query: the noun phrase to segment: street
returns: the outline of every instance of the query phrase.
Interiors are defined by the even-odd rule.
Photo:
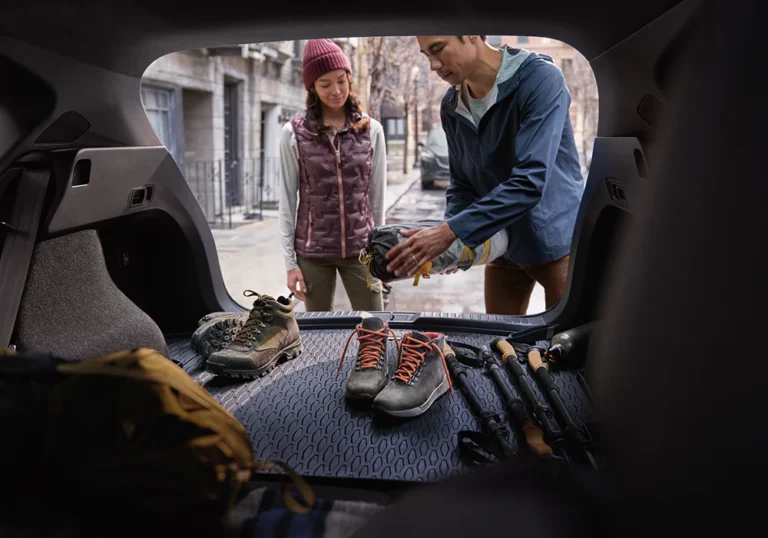
[[[233,229],[213,230],[224,281],[234,300],[246,307],[251,307],[250,300],[241,294],[246,289],[273,296],[287,295],[286,276],[280,245],[279,223],[275,212],[265,216],[263,221],[243,225]],[[484,270],[480,265],[467,271],[448,275],[435,275],[428,279],[421,279],[416,287],[411,279],[392,282],[386,309],[392,311],[462,313],[485,313],[483,292]],[[423,191],[418,180],[418,170],[407,177],[393,174],[387,186],[387,224],[411,222],[426,219],[441,219],[445,209],[445,191],[441,188]],[[531,298],[527,314],[535,314],[544,311],[544,290],[537,283]],[[340,279],[337,279],[334,309],[340,311],[352,309]],[[304,312],[304,304],[299,302],[295,310]]]

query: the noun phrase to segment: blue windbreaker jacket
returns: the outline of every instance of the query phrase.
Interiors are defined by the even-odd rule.
[[[476,126],[456,87],[447,90],[441,105],[441,118],[448,142],[451,180],[447,192],[446,218],[450,227],[467,246],[474,248],[505,227],[509,233],[509,247],[502,259],[521,264],[536,265],[550,262],[569,254],[574,226],[583,190],[583,180],[569,112],[571,98],[562,73],[549,56],[506,47],[497,80],[497,97]]]

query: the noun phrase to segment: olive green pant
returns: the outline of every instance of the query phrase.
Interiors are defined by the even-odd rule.
[[[359,262],[358,258],[311,259],[298,256],[297,262],[302,272],[307,289],[305,307],[307,312],[316,311],[333,311],[337,277],[338,272],[348,296],[353,310],[372,311],[383,311],[383,304],[382,286],[380,281],[371,276],[370,281],[371,287],[376,291],[371,291],[368,287],[367,274],[367,267]]]

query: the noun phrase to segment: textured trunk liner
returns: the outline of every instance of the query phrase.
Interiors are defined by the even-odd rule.
[[[466,470],[457,452],[457,433],[464,429],[479,430],[480,426],[459,389],[440,397],[422,417],[402,421],[385,419],[370,411],[353,410],[347,406],[344,396],[346,377],[355,362],[357,347],[354,336],[338,380],[335,374],[349,330],[302,330],[303,354],[295,360],[282,364],[266,377],[252,381],[234,380],[215,376],[205,371],[203,359],[190,347],[188,339],[168,339],[171,355],[227,409],[245,425],[251,437],[257,458],[271,457],[285,461],[301,474],[311,476],[420,481],[438,481]],[[592,420],[589,403],[574,373],[563,372],[552,375],[576,423]],[[490,378],[478,369],[470,369],[469,374],[476,390],[489,410],[503,411],[503,405]],[[474,334],[446,333],[449,339],[476,345],[488,345],[492,337]],[[389,341],[389,359],[393,369],[397,358],[394,342]],[[513,392],[517,394],[516,385],[510,383]],[[540,387],[534,383],[535,390],[541,395]],[[395,331],[399,339],[404,331]],[[526,374],[534,380],[526,366]]]

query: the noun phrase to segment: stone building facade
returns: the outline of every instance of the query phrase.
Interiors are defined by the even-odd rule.
[[[251,44],[178,52],[160,58],[147,69],[142,80],[142,99],[147,113],[159,137],[179,164],[209,221],[213,224],[232,211],[254,214],[255,209],[276,204],[279,175],[279,139],[282,126],[304,108],[305,94],[301,78],[301,60],[303,41],[284,41],[275,43]]]

